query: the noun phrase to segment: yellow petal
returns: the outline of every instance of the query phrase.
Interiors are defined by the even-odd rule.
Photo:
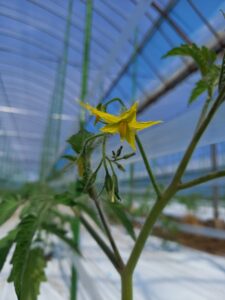
[[[135,130],[129,129],[128,129],[126,133],[126,137],[125,138],[126,140],[130,145],[134,151],[136,150],[135,137],[135,132],[136,134]]]
[[[81,101],[81,106],[88,110],[94,115],[102,119],[108,123],[115,123],[119,121],[121,119],[117,116],[114,116],[114,115],[103,112],[93,107],[88,104],[82,103]]]
[[[118,130],[120,134],[121,140],[123,141],[126,137],[128,129],[128,123],[125,121],[121,121],[119,124]]]
[[[136,116],[138,103],[136,101],[131,107],[131,108],[123,113],[119,116],[120,118],[120,120],[128,120],[126,121],[131,122],[135,120],[136,120]]]
[[[102,128],[101,129],[102,132],[114,134],[119,132],[119,123],[114,123],[116,124],[109,124],[105,126]]]
[[[147,122],[133,122],[129,123],[129,126],[134,129],[136,130],[140,130],[156,125],[160,123],[162,123],[162,121],[149,121]]]

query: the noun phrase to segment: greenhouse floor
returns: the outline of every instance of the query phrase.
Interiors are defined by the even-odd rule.
[[[211,255],[205,253],[189,249],[171,242],[165,242],[153,236],[146,245],[145,250],[137,267],[134,280],[135,284],[134,295],[134,300],[225,300],[225,258]],[[78,300],[120,300],[119,294],[120,284],[118,275],[94,242],[86,232],[82,230],[81,237],[81,247],[84,258],[78,258],[73,256],[64,245],[57,241],[54,253],[55,258],[50,261],[46,272],[50,282],[42,284],[39,300],[64,300],[69,299],[69,288],[70,280],[69,273],[70,268],[69,265],[71,258],[79,271],[80,280],[79,285]],[[12,284],[6,283],[6,279],[9,273],[10,266],[9,259],[0,276],[0,300],[16,300]],[[125,259],[128,255],[133,241],[124,233],[114,226],[113,231]],[[12,227],[14,221],[9,221],[6,227],[0,229],[0,237],[4,236],[6,232]]]

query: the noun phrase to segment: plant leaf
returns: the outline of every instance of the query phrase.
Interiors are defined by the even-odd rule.
[[[5,237],[0,240],[0,271],[1,271],[3,267],[8,254],[15,240],[17,232],[17,229],[13,229],[15,230],[10,231]]]
[[[22,272],[17,273],[16,271],[12,272],[10,276],[9,281],[13,281],[18,283],[17,291],[17,295],[19,300],[36,300],[39,294],[39,291],[41,282],[47,281],[46,280],[46,278],[44,270],[46,266],[46,261],[44,255],[43,249],[39,248],[35,248],[30,250],[26,258],[25,265]],[[22,278],[18,277],[22,275]]]
[[[219,93],[221,92],[225,85],[225,54],[224,54],[221,68],[219,80],[219,86],[218,84]]]
[[[166,53],[163,57],[163,58],[171,56],[187,56],[192,57],[192,58],[198,66],[203,76],[207,75],[207,74],[210,69],[210,68],[214,63],[216,59],[216,53],[212,50],[211,50],[204,46],[203,47],[199,47],[195,44],[187,45],[189,44],[184,44],[180,46],[172,49]]]
[[[75,152],[80,153],[81,153],[82,150],[84,145],[85,141],[92,136],[93,136],[93,134],[84,129],[82,129],[76,134],[71,136],[67,141],[71,146]]]
[[[0,203],[0,226],[4,223],[11,217],[18,207],[20,203],[17,198],[11,196],[11,197],[8,198],[4,200]]]
[[[59,194],[55,195],[54,200],[55,198],[55,203],[57,204],[61,204],[66,206],[73,207],[76,203],[75,199],[74,198],[70,193],[71,192],[66,191],[66,192]]]
[[[206,91],[207,91],[208,87],[206,82],[203,80],[199,80],[196,84],[193,90],[192,91],[191,95],[188,102],[189,102],[190,105],[195,100],[200,96],[200,95]]]
[[[38,218],[33,215],[28,215],[22,219],[18,227],[18,232],[16,238],[16,246],[11,262],[13,266],[10,275],[8,279],[9,282],[14,282],[15,290],[19,300],[26,299],[22,297],[24,291],[24,287],[26,290],[26,283],[28,279],[26,278],[27,272],[27,268],[29,268],[29,264],[30,262],[29,257],[30,253],[30,249],[34,235],[38,225]],[[35,299],[37,298],[32,298]]]

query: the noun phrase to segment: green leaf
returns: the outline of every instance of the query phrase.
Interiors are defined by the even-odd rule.
[[[181,46],[174,48],[166,53],[163,57],[176,56],[187,56],[192,58],[198,66],[203,76],[207,75],[211,66],[213,65],[216,59],[216,53],[212,50],[209,49],[204,46],[202,47],[198,47],[197,45],[193,44],[190,45],[186,44],[181,45]]]
[[[11,196],[11,197],[8,198],[4,200],[0,203],[0,226],[8,220],[14,213],[18,207],[20,203],[17,198]]]
[[[164,56],[163,54],[163,58],[166,58],[172,56],[191,56],[193,51],[192,52],[192,47],[190,45],[186,44],[183,44],[178,47],[175,47],[167,52]]]
[[[10,275],[8,279],[9,282],[14,282],[15,289],[19,300],[28,300],[25,298],[23,298],[23,293],[25,293],[24,289],[26,289],[27,279],[26,274],[27,276],[27,268],[29,268],[30,259],[29,258],[32,241],[33,238],[38,226],[38,218],[33,215],[28,215],[22,219],[18,227],[18,232],[16,238],[16,246],[11,262],[13,266]],[[35,298],[29,298],[32,299],[37,299]]]
[[[219,86],[218,84],[219,93],[221,92],[225,85],[225,54],[224,54],[221,68],[219,80]]]
[[[196,84],[193,90],[192,91],[191,95],[189,99],[189,104],[190,104],[196,100],[200,95],[206,91],[207,91],[208,87],[207,83],[203,80],[199,80]]]
[[[23,272],[12,272],[9,279],[10,281],[14,281],[18,284],[17,289],[17,295],[19,300],[35,300],[38,298],[41,282],[47,281],[44,270],[46,266],[46,261],[44,255],[43,249],[39,248],[35,248],[28,251],[27,256],[24,256],[25,263],[25,267],[23,267]]]
[[[214,51],[204,46],[203,47],[199,47],[194,44],[190,45],[182,45],[169,51],[164,57],[180,55],[181,56],[188,56],[192,58],[198,66],[202,76],[202,79],[196,83],[196,85],[191,94],[189,101],[191,103],[199,97],[203,92],[207,91],[209,97],[211,98],[213,94],[214,89],[216,86],[218,81],[220,69],[215,63],[217,57]]]
[[[107,206],[110,210],[114,217],[118,220],[119,220],[126,230],[128,234],[132,237],[133,240],[136,240],[135,232],[134,231],[132,222],[125,211],[123,205],[119,203],[113,203],[107,202]]]
[[[54,200],[55,198],[55,203],[58,204],[67,205],[65,206],[73,207],[76,203],[76,202],[70,193],[66,191],[66,192],[59,194],[55,195]]]
[[[75,152],[80,153],[81,153],[82,150],[85,142],[87,139],[93,136],[93,134],[84,129],[82,129],[76,134],[71,136],[67,141],[71,146]]]
[[[17,229],[13,229],[15,230],[10,231],[5,237],[0,240],[0,271],[1,271],[3,267],[8,254],[15,240],[17,232]]]

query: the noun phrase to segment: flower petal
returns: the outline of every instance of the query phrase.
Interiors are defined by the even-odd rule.
[[[108,123],[115,123],[119,121],[120,119],[119,117],[114,115],[103,112],[93,107],[88,104],[82,103],[81,101],[81,106],[88,110],[94,115],[102,119]]]
[[[113,124],[109,124],[105,126],[102,128],[101,129],[102,132],[114,134],[119,132],[119,123],[115,123]]]
[[[134,151],[136,150],[135,137],[135,132],[136,134],[135,130],[129,129],[129,127],[126,133],[126,137],[125,138],[126,140],[130,145]]]
[[[136,101],[131,107],[131,108],[123,113],[119,116],[120,118],[120,120],[128,120],[126,121],[131,122],[135,120],[136,120],[136,116],[138,103]]]
[[[160,123],[162,123],[162,121],[148,121],[146,122],[133,122],[129,123],[129,126],[134,129],[136,130],[140,130],[156,125]]]
[[[129,128],[128,127],[128,123],[125,121],[121,121],[119,124],[118,130],[122,141],[126,138],[126,135]]]

